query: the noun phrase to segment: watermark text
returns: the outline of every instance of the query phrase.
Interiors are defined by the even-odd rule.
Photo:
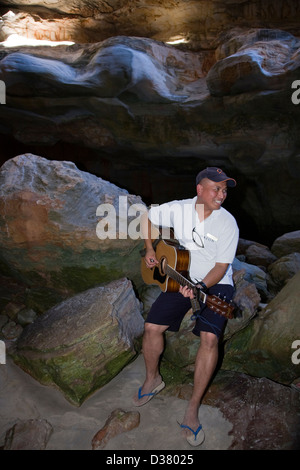
[[[187,249],[196,249],[194,243],[203,246],[203,225],[195,232],[197,213],[192,207],[191,203],[181,204],[174,201],[171,203],[166,203],[159,207],[152,205],[149,211],[144,204],[135,203],[130,205],[127,196],[119,196],[118,201],[101,203],[97,208],[96,215],[100,219],[96,227],[96,235],[100,240],[109,239],[113,240],[129,238],[133,240],[144,239],[149,237],[148,214],[151,213],[151,209],[155,210],[155,223],[151,224],[151,229],[150,238],[154,239],[157,238],[158,227],[163,227],[162,236],[165,240],[172,238],[171,232],[171,228],[176,226],[176,235],[178,239],[184,239],[192,244]],[[203,205],[197,203],[197,209],[198,213],[203,211]],[[217,240],[213,235],[207,234],[210,242]]]
[[[291,359],[293,364],[298,365],[300,364],[300,340],[294,340],[292,344],[291,348],[296,350],[292,353]]]
[[[6,104],[6,88],[5,84],[1,79],[0,81],[0,104]]]
[[[6,347],[4,341],[0,340],[0,364],[6,364]]]
[[[294,105],[298,105],[300,102],[300,80],[294,80],[291,86],[293,90],[294,89],[296,90],[292,93],[291,98],[292,102]]]

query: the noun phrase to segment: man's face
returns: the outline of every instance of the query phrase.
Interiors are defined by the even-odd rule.
[[[215,210],[219,210],[222,204],[225,200],[227,196],[227,182],[215,182],[205,178],[197,185],[197,192],[198,198],[200,203],[204,204],[205,209],[212,211]]]

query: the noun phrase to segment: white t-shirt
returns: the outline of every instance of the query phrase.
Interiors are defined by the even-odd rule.
[[[229,263],[227,271],[219,283],[233,285],[231,264],[235,256],[239,234],[239,230],[235,219],[227,210],[222,207],[218,210],[213,211],[209,217],[200,223],[195,206],[197,199],[197,195],[194,198],[182,200],[176,200],[156,206],[151,206],[148,216],[152,223],[157,226],[173,228],[175,237],[183,247],[190,251],[190,261],[189,272],[190,278],[194,281],[201,281],[209,271],[214,267],[216,262],[225,263]],[[198,207],[203,209],[202,204]]]

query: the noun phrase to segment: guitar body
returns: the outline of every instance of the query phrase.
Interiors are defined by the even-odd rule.
[[[141,274],[143,279],[146,284],[157,284],[163,292],[178,292],[180,284],[166,274],[164,268],[166,264],[181,274],[187,276],[189,271],[190,257],[189,251],[179,247],[178,243],[169,241],[160,240],[156,247],[156,257],[159,262],[159,264],[153,268],[147,268],[143,257],[141,261]]]

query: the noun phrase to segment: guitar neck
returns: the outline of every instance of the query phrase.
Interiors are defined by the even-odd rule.
[[[165,274],[166,274],[175,281],[182,286],[187,286],[193,289],[195,289],[195,285],[190,281],[183,276],[182,275],[167,264],[164,266],[164,270]]]

